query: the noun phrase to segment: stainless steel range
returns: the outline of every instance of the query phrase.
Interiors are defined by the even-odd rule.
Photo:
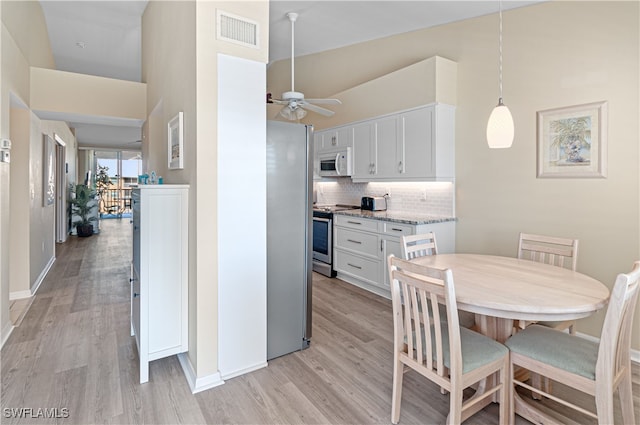
[[[339,211],[359,208],[359,206],[343,205],[333,205],[313,206],[313,271],[314,271],[333,278],[336,274],[332,267],[333,261],[333,220],[334,212]]]

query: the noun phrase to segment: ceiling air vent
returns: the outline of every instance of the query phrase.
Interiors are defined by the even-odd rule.
[[[259,47],[258,40],[258,25],[256,22],[218,10],[217,13],[217,39],[243,45],[248,47],[257,48]]]

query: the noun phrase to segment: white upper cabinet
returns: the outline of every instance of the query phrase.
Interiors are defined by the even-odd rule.
[[[376,167],[377,159],[377,155],[375,131],[375,123],[368,121],[353,126],[354,136],[353,161],[354,161],[352,179],[369,179],[374,177],[377,171]]]
[[[402,155],[401,148],[402,142],[399,138],[399,121],[397,115],[392,115],[386,117],[375,119],[375,126],[376,130],[375,133],[377,144],[377,155],[378,161],[376,165],[377,171],[374,178],[378,179],[383,178],[391,178],[399,175],[399,168],[402,163]]]
[[[370,119],[332,129],[316,132],[317,149],[338,146],[353,146],[353,170],[352,179],[356,182],[383,181],[449,181],[455,178],[455,106],[443,104],[432,104],[421,107]]]

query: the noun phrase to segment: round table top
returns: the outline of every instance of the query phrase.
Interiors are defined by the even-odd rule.
[[[572,320],[587,317],[606,306],[609,298],[609,289],[599,281],[583,274],[560,267],[517,258],[475,254],[439,254],[413,259],[415,263],[441,268],[450,268],[452,271],[457,303],[459,309],[485,315],[510,319],[538,321],[555,321]]]

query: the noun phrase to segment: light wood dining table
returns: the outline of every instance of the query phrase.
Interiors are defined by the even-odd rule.
[[[599,281],[581,273],[560,267],[517,258],[475,254],[439,254],[417,258],[411,261],[424,265],[452,270],[458,309],[476,313],[476,325],[479,332],[502,343],[513,333],[514,321],[560,321],[581,319],[589,316],[606,306],[609,298],[609,289]],[[533,407],[516,394],[514,399],[516,413],[532,421],[548,419],[546,415]],[[477,391],[480,394],[495,384],[490,381],[481,383]]]

